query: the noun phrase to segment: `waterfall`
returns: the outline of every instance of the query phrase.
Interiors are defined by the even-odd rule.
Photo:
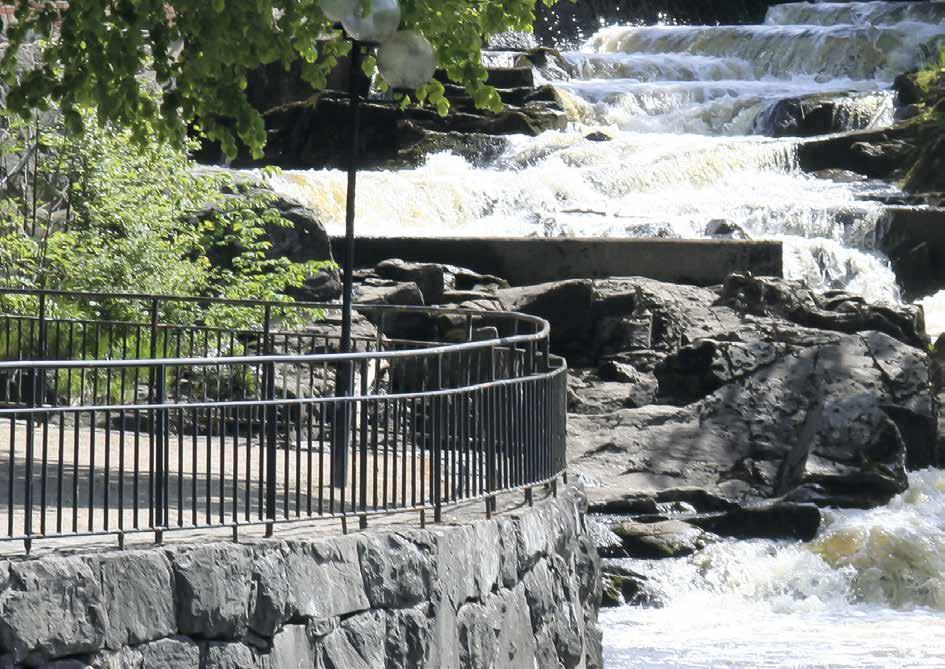
[[[650,562],[622,560],[623,566],[646,574],[646,591],[653,603],[647,607],[626,607],[605,612],[603,621],[610,632],[605,666],[615,669],[632,666],[725,667],[940,667],[945,665],[945,560],[945,471],[929,470],[911,473],[908,491],[893,499],[888,506],[872,510],[828,510],[819,536],[811,543],[760,541],[721,541],[690,557]],[[786,643],[793,649],[790,657],[783,656]]]
[[[567,130],[534,137],[510,137],[505,152],[491,163],[475,165],[451,154],[432,155],[421,168],[362,173],[358,197],[358,231],[362,235],[541,236],[705,237],[709,222],[724,219],[741,228],[749,237],[784,241],[786,274],[821,288],[844,288],[864,293],[870,299],[892,301],[900,298],[888,262],[871,248],[872,229],[883,208],[874,197],[895,187],[868,181],[817,178],[800,172],[795,157],[799,140],[766,138],[777,104],[811,95],[843,97],[844,117],[857,127],[879,127],[892,122],[894,95],[888,90],[895,75],[922,62],[945,37],[945,3],[875,2],[867,3],[804,3],[772,7],[763,26],[604,26],[578,50],[564,53],[563,69],[553,75],[571,121]],[[300,170],[273,177],[273,187],[297,197],[314,210],[333,234],[343,232],[344,178],[337,170]],[[588,141],[587,134],[602,131],[611,141]]]

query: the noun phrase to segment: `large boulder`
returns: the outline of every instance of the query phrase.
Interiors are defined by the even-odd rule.
[[[920,308],[908,305],[892,306],[868,304],[862,297],[841,291],[816,292],[800,282],[773,277],[756,277],[746,274],[732,274],[724,283],[719,303],[730,307],[740,313],[758,316],[774,316],[802,326],[835,332],[852,333],[874,330],[885,333],[907,344],[926,349],[930,341],[925,331],[924,313]]]
[[[890,206],[885,208],[883,216],[875,228],[875,240],[876,248],[886,254],[896,275],[897,281],[906,299],[913,299],[926,296],[945,288],[945,208],[935,207]]]
[[[755,130],[774,137],[807,137],[869,128],[885,111],[891,110],[892,94],[884,91],[874,92],[851,91],[853,92],[823,93],[780,100],[758,115],[754,122]]]
[[[906,468],[932,465],[935,445],[935,412],[929,388],[926,354],[877,331],[859,335],[836,334],[828,341],[801,348],[726,384],[705,397],[682,408],[651,406],[633,410],[623,409],[599,416],[572,416],[569,425],[571,457],[575,467],[612,488],[598,493],[632,490],[658,490],[690,483],[734,499],[746,500],[784,495],[804,483],[816,483],[829,490],[881,503],[906,489]]]
[[[936,408],[929,380],[929,364],[921,311],[911,306],[872,305],[855,296],[839,292],[817,294],[798,282],[736,274],[716,290],[676,287],[634,279],[597,283],[590,308],[592,333],[605,318],[650,314],[652,325],[648,350],[639,339],[624,341],[625,351],[608,355],[605,364],[615,366],[606,382],[594,374],[573,375],[568,445],[574,470],[600,486],[588,492],[594,504],[624,500],[627,492],[658,493],[693,485],[714,497],[744,502],[796,493],[794,500],[865,507],[884,502],[907,486],[906,471],[936,463]],[[627,402],[634,384],[651,374],[659,384],[652,404]]]

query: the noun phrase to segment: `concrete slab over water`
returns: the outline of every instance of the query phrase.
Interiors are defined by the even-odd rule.
[[[526,285],[573,278],[604,278],[618,276],[640,276],[661,281],[705,286],[719,284],[732,272],[750,272],[757,275],[783,275],[782,244],[776,241],[690,240],[590,238],[396,238],[358,238],[356,249],[357,265],[363,267],[373,265],[385,259],[398,258],[409,261],[445,263],[469,268],[479,272],[503,277],[513,285]],[[343,248],[344,238],[334,236],[332,243],[335,249]]]

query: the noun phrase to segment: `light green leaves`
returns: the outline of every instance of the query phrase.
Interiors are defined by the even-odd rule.
[[[9,91],[8,106],[24,115],[53,101],[59,104],[70,128],[81,129],[83,108],[98,107],[100,120],[130,128],[139,142],[152,134],[180,143],[187,127],[198,127],[233,157],[241,143],[258,157],[267,138],[259,112],[248,105],[245,93],[246,74],[259,66],[278,61],[287,66],[298,59],[304,60],[303,77],[318,89],[324,87],[340,56],[348,52],[348,42],[319,8],[319,0],[137,0],[133,1],[91,0],[59,4],[19,0],[16,11],[18,22],[6,31],[10,44],[0,61],[4,81],[17,81]],[[536,0],[401,0],[402,13],[401,30],[417,30],[433,44],[439,65],[451,80],[466,87],[480,108],[501,110],[501,102],[493,89],[485,84],[486,72],[480,61],[483,40],[503,30],[528,30],[533,19]],[[37,65],[26,68],[16,58],[37,34],[50,42]],[[448,101],[427,91],[414,96],[427,101],[442,115],[448,112]],[[150,96],[155,87],[173,100],[155,105]],[[375,72],[373,59],[366,60],[365,72]],[[140,76],[143,71],[154,72],[153,79]]]

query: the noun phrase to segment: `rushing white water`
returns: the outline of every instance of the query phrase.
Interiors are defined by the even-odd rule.
[[[807,4],[773,7],[765,25],[736,27],[668,26],[605,27],[578,51],[565,53],[565,67],[553,76],[571,120],[569,130],[533,138],[513,137],[503,155],[491,164],[475,166],[453,155],[434,155],[418,169],[361,173],[358,195],[358,230],[361,235],[618,236],[704,238],[708,223],[722,219],[737,224],[749,237],[784,240],[786,276],[807,279],[814,287],[855,289],[876,300],[898,300],[894,277],[885,259],[869,250],[870,232],[882,209],[869,195],[889,185],[820,179],[802,173],[795,162],[797,140],[764,138],[766,114],[779,100],[816,93],[855,92],[853,111],[876,127],[891,122],[894,95],[888,90],[893,76],[921,62],[945,36],[942,3],[875,3]],[[273,180],[273,186],[299,198],[316,211],[332,233],[343,232],[345,179],[339,171],[289,171]],[[584,138],[593,131],[604,131],[613,141],[595,143]]]
[[[728,541],[712,545],[693,557],[649,562],[625,560],[626,566],[647,575],[647,589],[658,604],[650,607],[623,607],[603,612],[607,669],[647,667],[752,668],[787,667],[945,667],[945,497],[945,471],[929,470],[910,474],[910,489],[885,507],[869,511],[829,511],[818,537],[810,544],[764,541]]]

